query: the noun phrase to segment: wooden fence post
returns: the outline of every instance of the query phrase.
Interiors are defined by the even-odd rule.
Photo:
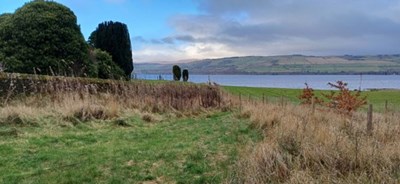
[[[388,100],[385,100],[385,116],[384,114],[385,118],[385,123],[387,123],[388,119],[387,115],[388,117]]]
[[[388,112],[388,100],[385,100],[385,112]]]
[[[373,115],[373,106],[371,103],[369,106],[367,118],[367,131],[368,135],[372,135],[373,127],[372,121]]]
[[[263,92],[262,103],[265,104],[265,94]]]
[[[314,115],[315,111],[315,97],[312,97],[312,102],[311,100],[312,106],[312,115]]]
[[[242,108],[242,100],[241,93],[239,93],[239,103],[240,101],[239,107],[241,111]]]

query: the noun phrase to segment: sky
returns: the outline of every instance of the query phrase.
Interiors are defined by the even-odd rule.
[[[110,20],[123,22],[128,25],[132,43],[133,57],[135,63],[146,62],[166,63],[191,61],[197,59],[255,55],[263,56],[296,54],[324,56],[333,55],[365,55],[388,54],[400,54],[400,0],[54,0],[72,9],[77,16],[82,32],[86,39],[99,23]],[[29,0],[0,0],[0,13],[11,13]]]

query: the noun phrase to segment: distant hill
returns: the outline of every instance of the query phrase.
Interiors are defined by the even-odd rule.
[[[288,55],[286,56],[255,56],[235,57],[215,59],[208,59],[178,64],[182,68],[188,68],[191,74],[357,74],[361,73],[368,74],[400,74],[400,55],[387,55],[365,56],[353,56],[349,55],[341,56],[314,56],[292,55]],[[135,64],[135,73],[156,74],[171,74],[172,64],[139,63],[141,64]]]

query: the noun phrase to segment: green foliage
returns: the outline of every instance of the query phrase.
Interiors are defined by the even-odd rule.
[[[183,81],[186,82],[188,81],[189,77],[189,71],[186,69],[184,69],[182,73]]]
[[[82,76],[87,72],[88,52],[88,48],[78,25],[77,24],[77,19],[73,12],[68,8],[58,3],[51,1],[36,0],[25,4],[22,8],[17,9],[15,13],[11,15],[7,14],[0,17],[0,37],[1,43],[0,52],[3,58],[3,62],[6,71],[22,73],[32,73],[54,75],[75,75]]]
[[[172,69],[173,77],[174,80],[176,81],[180,81],[182,73],[181,75],[181,69],[178,65],[174,65]]]
[[[122,23],[109,21],[110,22],[105,22],[98,25],[97,29],[90,35],[88,43],[93,47],[98,48],[107,52],[111,55],[113,60],[124,72],[127,79],[129,79],[131,74],[133,70],[132,55],[131,43],[129,34],[128,29],[126,25]]]
[[[12,15],[13,14],[7,13],[3,13],[5,14],[1,14],[0,17],[0,28],[4,26],[7,22],[8,21],[9,21]]]
[[[104,79],[120,79],[125,77],[124,71],[117,65],[112,61],[112,56],[106,52],[99,49],[92,49],[94,50],[90,50],[90,54],[91,66],[89,71],[90,75],[96,77]]]
[[[0,16],[0,72],[2,68],[2,62],[4,61],[5,57],[4,53],[1,52],[2,49],[1,48],[3,48],[7,45],[6,44],[3,40],[3,35],[5,35],[6,26],[9,24],[9,21],[11,17],[11,14],[1,14]]]

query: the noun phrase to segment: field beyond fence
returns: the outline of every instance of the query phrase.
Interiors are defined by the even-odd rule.
[[[280,102],[283,101],[287,103],[300,104],[299,96],[303,89],[296,89],[274,88],[267,88],[247,87],[225,86],[223,88],[228,92],[242,97],[242,100],[253,100],[282,103]],[[373,91],[362,91],[361,95],[367,97],[367,103],[369,104],[373,104],[374,110],[378,112],[393,111],[400,111],[400,90],[377,90]],[[331,90],[315,90],[316,97],[322,98],[322,93],[326,93]],[[360,109],[367,112],[368,107],[367,105]]]

